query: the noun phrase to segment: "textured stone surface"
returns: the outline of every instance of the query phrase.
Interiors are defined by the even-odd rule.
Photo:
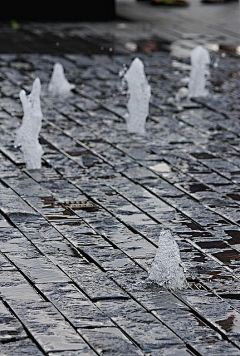
[[[0,288],[1,302],[0,353],[7,356],[30,355],[68,356],[83,355],[144,355],[149,356],[240,355],[240,314],[239,277],[240,273],[239,190],[240,177],[239,140],[239,80],[240,66],[238,57],[212,52],[211,77],[207,83],[210,94],[205,98],[186,103],[175,103],[169,99],[183,86],[189,74],[188,59],[172,57],[168,52],[137,53],[144,63],[152,91],[149,116],[144,137],[128,134],[126,128],[127,95],[118,73],[130,65],[134,55],[125,53],[109,55],[101,54],[83,55],[79,54],[53,55],[22,54],[0,55],[0,243]],[[44,151],[41,171],[26,170],[20,151],[12,145],[23,114],[18,95],[21,88],[29,92],[36,75],[40,78],[42,85],[41,105],[43,112],[43,124],[39,139]],[[184,291],[174,293],[145,283],[149,268],[156,253],[160,231],[169,227],[178,244],[189,287]],[[76,86],[75,91],[65,100],[53,98],[46,91],[55,61],[62,63],[68,80]],[[59,27],[46,24],[46,28],[33,26],[29,31],[41,36],[46,29],[49,35],[59,31]],[[73,32],[80,39],[84,38],[82,30],[76,24]],[[60,25],[63,35],[69,36],[69,28]],[[195,37],[191,45],[198,44]]]

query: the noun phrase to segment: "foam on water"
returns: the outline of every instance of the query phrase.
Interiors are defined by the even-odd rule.
[[[165,288],[173,290],[180,290],[186,288],[187,284],[184,271],[182,265],[179,248],[170,230],[163,230],[160,234],[159,241],[159,245],[154,259],[149,271],[149,273],[147,281],[151,281],[156,283]]]
[[[23,109],[24,114],[22,119],[22,123],[20,127],[17,131],[16,138],[14,143],[15,147],[21,147],[21,151],[23,152],[23,158],[26,165],[27,169],[41,169],[41,158],[43,154],[43,150],[39,142],[39,135],[41,128],[43,115],[42,114],[40,99],[41,88],[41,84],[39,78],[36,78],[33,84],[31,93],[27,97],[25,90],[20,90],[20,99],[22,103]]]
[[[147,117],[149,113],[149,104],[151,93],[151,88],[145,75],[143,62],[139,58],[135,58],[132,63],[130,67],[126,73],[124,77],[128,84],[129,100],[127,105],[129,114],[127,118],[127,129],[129,133],[136,133],[141,135],[145,135],[145,125]]]

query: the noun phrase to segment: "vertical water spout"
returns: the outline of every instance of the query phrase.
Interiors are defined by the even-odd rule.
[[[159,245],[154,259],[150,268],[149,273],[148,280],[156,283],[165,288],[173,290],[180,290],[186,288],[187,284],[183,268],[178,245],[175,240],[170,231],[171,230],[163,230],[160,234],[159,241]]]
[[[127,119],[127,129],[129,133],[136,133],[141,135],[145,135],[145,125],[147,117],[149,113],[149,104],[151,93],[151,88],[148,82],[144,71],[144,67],[143,63],[139,58],[135,58],[132,63],[130,67],[126,73],[124,77],[128,84],[129,100],[127,105],[128,109],[129,115]]]
[[[54,66],[51,78],[48,86],[48,90],[52,95],[57,96],[67,96],[71,94],[71,90],[75,88],[75,85],[69,83],[65,76],[64,71],[62,64],[58,63],[55,63]]]
[[[41,129],[42,123],[42,113],[40,99],[41,88],[41,84],[39,78],[36,78],[33,84],[31,93],[27,97],[25,90],[20,90],[20,98],[23,108],[24,116],[23,114],[22,123],[20,127],[17,131],[16,138],[14,143],[15,147],[20,147],[23,154],[23,158],[26,165],[27,169],[41,169],[41,158],[43,154],[42,148],[39,142],[39,134]]]
[[[208,50],[206,50],[203,46],[199,45],[195,49],[191,51],[191,70],[189,86],[189,96],[190,98],[206,96],[207,94],[205,87],[206,80],[207,68],[210,63],[210,58]]]

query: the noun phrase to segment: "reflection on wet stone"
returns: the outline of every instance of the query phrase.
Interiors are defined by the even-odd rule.
[[[63,314],[75,327],[79,328],[107,326],[112,326],[111,320],[105,315],[81,292],[73,285],[69,284],[58,283],[44,284],[38,285],[38,287],[47,297]]]
[[[11,341],[11,339],[23,339],[27,337],[27,335],[23,327],[19,321],[19,320],[14,317],[2,302],[0,304],[0,310],[1,320],[0,325],[1,323],[0,332],[0,341],[2,342]]]
[[[77,332],[67,323],[62,315],[58,313],[57,309],[54,308],[51,303],[43,302],[28,303],[23,304],[17,302],[14,306],[14,310],[18,315],[21,320],[28,328],[33,336],[43,348],[45,352],[67,350],[79,350],[80,353],[82,349],[88,348],[86,344]],[[60,334],[62,338],[58,338]]]
[[[2,355],[17,355],[17,354],[26,356],[30,355],[43,356],[44,354],[32,340],[33,339],[27,338],[22,339],[24,340],[18,340],[13,342],[5,343],[0,343],[0,351]]]
[[[109,56],[96,45],[91,49],[103,54],[89,56],[75,53],[61,55],[61,47],[58,56],[30,54],[0,55],[1,122],[0,163],[0,251],[1,335],[0,353],[4,355],[47,355],[51,356],[100,355],[198,356],[240,355],[239,333],[240,297],[239,275],[240,271],[239,194],[240,171],[239,146],[239,61],[235,53],[221,56],[223,49],[215,40],[191,35],[172,44],[154,38],[113,45],[113,52],[121,47],[125,54]],[[41,78],[43,122],[40,139],[44,152],[41,171],[26,171],[21,156],[13,147],[14,136],[23,113],[18,98],[19,87],[29,91],[36,74]],[[129,67],[137,49],[142,52],[136,53],[144,63],[152,94],[150,112],[146,122],[146,136],[140,137],[129,134],[126,129],[127,95],[119,77],[119,72]],[[155,255],[161,230],[170,229],[178,244],[189,288],[180,292],[173,292],[145,282]],[[198,44],[205,45],[211,52],[211,77],[208,82],[209,96],[187,103],[171,104],[168,99],[187,86],[189,75],[189,52]],[[77,87],[67,100],[53,100],[46,92],[53,66],[58,61],[64,66],[67,79]],[[60,33],[73,44],[84,36],[85,44],[89,31],[84,24],[59,27],[55,24],[47,27],[50,39],[59,39],[59,43],[68,42],[58,37]],[[43,25],[30,29],[26,23],[29,33],[35,31],[43,42]]]

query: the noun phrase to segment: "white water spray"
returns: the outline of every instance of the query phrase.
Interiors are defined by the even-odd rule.
[[[156,283],[165,288],[173,290],[180,290],[186,288],[187,284],[183,268],[181,264],[182,263],[180,255],[179,247],[171,233],[170,230],[163,230],[160,234],[159,241],[159,245],[154,259],[149,272],[148,280]]]
[[[127,118],[127,129],[129,133],[136,133],[141,135],[145,135],[145,125],[147,117],[149,113],[149,104],[151,93],[151,88],[148,82],[144,71],[144,67],[143,63],[139,58],[135,58],[132,63],[130,67],[126,73],[124,77],[128,84],[129,100],[127,105],[129,114]]]
[[[43,150],[39,142],[39,135],[41,128],[43,115],[42,114],[40,99],[41,88],[41,84],[39,78],[36,78],[33,84],[31,93],[27,97],[25,90],[20,90],[20,99],[22,103],[23,109],[24,114],[22,119],[22,123],[20,127],[17,131],[16,138],[14,143],[15,147],[21,147],[21,151],[23,152],[23,158],[26,165],[27,169],[41,169],[41,158],[43,154]]]
[[[58,63],[55,63],[54,66],[52,74],[48,87],[48,91],[54,96],[67,96],[71,94],[71,90],[75,88],[75,85],[69,83],[64,74],[64,70],[62,64]]]
[[[199,45],[195,49],[191,51],[191,70],[189,86],[189,97],[191,98],[198,97],[202,97],[207,95],[207,92],[205,88],[206,80],[207,69],[209,64],[210,64],[210,58],[208,50],[206,50],[203,46]]]

